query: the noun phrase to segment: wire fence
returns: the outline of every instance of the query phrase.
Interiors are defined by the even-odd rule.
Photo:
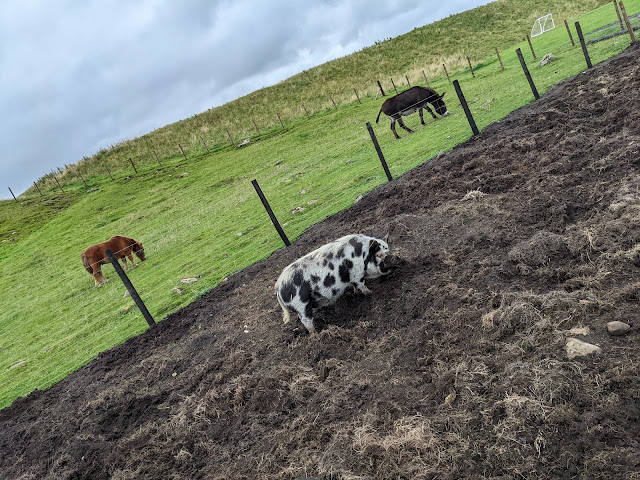
[[[249,166],[239,178],[220,177],[207,185],[216,200],[209,203],[196,200],[177,218],[170,215],[172,206],[157,212],[152,237],[145,233],[145,220],[138,221],[125,201],[118,222],[135,225],[127,234],[144,243],[147,260],[129,272],[132,281],[154,318],[158,320],[193,301],[232,274],[281,248],[282,244],[250,182],[255,177],[264,187],[264,192],[289,239],[294,240],[313,224],[354,204],[359,197],[387,180],[374,149],[364,121],[355,116],[340,148],[328,144],[322,136],[304,138],[304,147],[292,153],[289,145],[276,143],[270,146],[283,160],[281,164]],[[47,387],[88,362],[102,351],[148,328],[120,282],[107,266],[103,273],[113,281],[98,288],[93,288],[93,280],[84,269],[79,258],[80,251],[71,254],[64,249],[43,250],[34,247],[32,256],[25,261],[24,271],[1,272],[0,287],[11,302],[3,308],[0,332],[0,408],[35,389]],[[452,92],[445,99],[450,114],[447,118],[428,119],[425,126],[410,124],[418,132],[398,142],[387,125],[377,128],[376,136],[394,178],[468,139],[472,134],[459,98]],[[532,101],[532,93],[523,74],[521,79],[496,91],[481,91],[474,81],[489,75],[501,75],[499,67],[490,69],[485,66],[475,68],[473,76],[457,71],[469,107],[480,130],[511,109]],[[160,170],[172,169],[175,173],[170,191],[182,191],[185,171],[198,167],[192,151],[186,150],[187,159],[169,164],[162,159],[137,166],[139,175],[151,175]],[[28,241],[25,248],[43,241],[51,245],[66,245],[69,241],[67,230],[54,225]],[[541,93],[561,79],[533,74]],[[25,289],[32,287],[35,274],[39,290],[35,295],[25,296]],[[565,42],[552,46],[558,51],[574,48],[568,37]],[[505,68],[520,68],[512,54],[505,62]],[[215,151],[215,147],[200,139],[200,148]],[[600,37],[591,29],[585,40],[592,41]],[[118,175],[120,181],[135,181],[135,177]],[[157,195],[165,199],[170,193],[158,190]],[[270,135],[256,125],[257,135]],[[364,98],[356,92],[353,97],[359,104]],[[238,329],[243,328],[244,320],[239,319]],[[428,135],[421,135],[421,128],[429,131]]]

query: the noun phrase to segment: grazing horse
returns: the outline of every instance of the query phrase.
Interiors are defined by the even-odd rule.
[[[133,266],[137,266],[132,255],[134,252],[142,262],[146,259],[142,243],[130,238],[122,236],[115,236],[105,242],[88,247],[81,255],[82,262],[86,270],[95,277],[95,286],[108,282],[101,271],[101,265],[111,263],[105,252],[110,249],[116,258],[123,260],[125,270],[129,269],[125,258],[128,257]]]
[[[437,117],[428,106],[428,102],[432,104],[439,115],[445,116],[449,113],[443,100],[444,92],[441,96],[433,89],[419,86],[415,86],[397,95],[386,100],[382,105],[376,121],[378,123],[381,113],[387,115],[391,121],[391,129],[397,139],[401,138],[396,131],[395,126],[396,120],[407,132],[411,133],[414,131],[405,126],[402,117],[413,113],[417,110],[420,116],[421,124],[425,125],[423,114],[423,109],[426,109],[435,120]]]

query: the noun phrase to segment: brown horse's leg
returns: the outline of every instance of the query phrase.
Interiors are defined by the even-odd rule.
[[[103,283],[109,282],[107,281],[109,280],[105,278],[101,271],[101,265],[99,264],[94,267],[93,277],[94,275],[95,287],[99,286]]]
[[[130,270],[129,269],[126,259],[126,256],[123,256],[121,259],[123,263],[124,269],[126,271]]]
[[[131,252],[128,256],[128,257],[131,262],[133,266],[134,267],[138,266],[137,265]]]

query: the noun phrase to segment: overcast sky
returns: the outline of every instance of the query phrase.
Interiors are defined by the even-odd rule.
[[[9,186],[17,196],[39,178],[57,167],[75,163],[105,147],[133,138],[278,82],[308,68],[372,45],[375,41],[397,36],[418,27],[489,2],[485,0],[288,0],[68,0],[0,0],[0,7],[0,198],[10,198]]]

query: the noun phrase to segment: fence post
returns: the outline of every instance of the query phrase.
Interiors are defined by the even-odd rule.
[[[452,83],[447,70],[446,67],[446,66],[443,62],[443,68],[447,77],[448,80],[450,84]]]
[[[387,164],[372,128],[372,127],[369,121],[366,125],[368,130],[375,148],[381,162],[384,170],[388,180],[389,181],[393,180]]]
[[[570,29],[568,25],[567,20],[564,20],[564,23],[569,37],[571,42],[572,46],[576,46],[575,45]],[[614,0],[614,4],[615,2],[615,0]]]
[[[228,129],[226,127],[225,130],[227,134],[231,144],[232,144],[233,146],[234,142],[232,138]]]
[[[133,166],[134,172],[137,174],[138,173],[134,163],[130,157],[129,156],[129,160],[131,164]]]
[[[408,86],[411,87],[411,85],[409,79],[407,75],[405,75],[405,77],[407,81]]]
[[[534,60],[537,60],[537,58],[532,45],[529,35],[527,35],[527,40],[529,44]]]
[[[203,137],[201,135],[201,139],[208,153],[210,153],[210,151]]]
[[[113,177],[108,167],[106,167],[108,173],[112,181],[114,181]]]
[[[252,180],[252,184],[257,193],[275,228],[286,246],[290,246],[291,244],[289,240],[274,214],[259,185],[256,179]]]
[[[397,89],[393,80],[393,78],[391,78],[391,82],[393,86],[396,93],[397,95],[398,93]]]
[[[258,136],[260,136],[260,132],[258,127],[255,121],[252,118],[252,121],[254,125],[254,126],[256,129]]]
[[[454,80],[453,84],[466,116],[471,128],[474,135],[479,135],[479,131],[477,127],[474,119],[469,108],[465,98],[460,87],[458,80]]]
[[[308,119],[310,118],[307,110],[304,104],[302,104],[302,106]]]
[[[43,195],[38,186],[36,182],[34,182],[34,185],[39,192],[42,197]]]
[[[187,157],[184,151],[182,146],[181,145],[180,143],[179,146],[179,147],[186,161],[188,161]]]
[[[281,124],[283,130],[285,130],[285,128],[282,120],[278,112],[277,115],[277,116]]]
[[[424,70],[422,70],[423,76],[428,87],[430,88],[430,85],[427,78],[425,73]]]
[[[496,54],[500,64],[502,70],[504,70],[504,66],[503,64],[498,50],[496,46],[495,48]]]
[[[88,186],[81,173],[79,171],[78,173],[86,188],[88,188]]]
[[[527,67],[521,51],[519,48],[516,51],[516,52],[526,77],[529,83],[535,99],[537,100],[539,99],[539,95],[532,78]]]
[[[337,110],[337,107],[335,102],[331,94],[330,97],[335,109]]]
[[[473,70],[472,65],[470,61],[470,58],[467,56],[468,63],[470,68],[471,74],[472,72],[472,77],[475,78],[475,75]]]
[[[626,10],[622,1],[620,1],[620,8],[626,24],[629,33],[631,38],[631,43],[635,43],[636,39],[628,17],[626,11]]]
[[[162,168],[162,165],[158,157],[156,152],[155,151],[154,149],[153,151],[154,155],[157,161]]]
[[[64,193],[65,193],[58,180],[57,177],[54,176],[54,178],[59,187],[63,194]]]
[[[138,294],[136,290],[117,260],[112,251],[109,248],[106,253],[113,266],[137,306],[150,327],[155,327],[156,323]]]
[[[621,31],[625,30],[624,29],[623,21],[619,10],[618,5],[616,0],[613,0],[613,3],[615,7],[616,12],[620,25]]]
[[[379,80],[377,80],[377,83],[380,91],[382,95],[382,96],[386,96],[381,84]]]
[[[10,192],[11,192],[12,196],[16,202],[17,200],[10,187],[8,187]]]
[[[357,91],[355,87],[353,89],[359,103],[360,105],[361,103],[361,102]]]
[[[587,65],[588,68],[592,68],[592,65],[587,49],[579,22],[575,22],[575,25],[582,49]]]

